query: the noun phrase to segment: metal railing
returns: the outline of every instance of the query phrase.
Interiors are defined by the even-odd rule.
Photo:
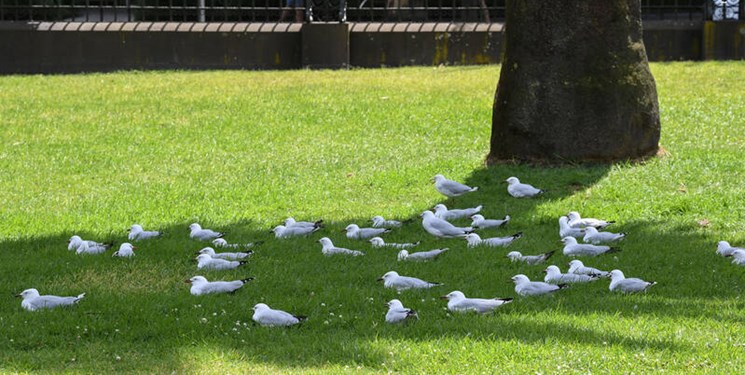
[[[504,22],[505,0],[0,0],[0,21],[44,21],[121,22],[158,21],[181,22],[416,22]],[[685,20],[700,21],[708,19],[745,19],[745,0],[641,0],[643,20]]]

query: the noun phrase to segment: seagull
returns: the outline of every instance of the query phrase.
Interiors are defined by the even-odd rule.
[[[595,256],[606,253],[610,253],[620,251],[620,249],[615,247],[595,245],[589,244],[579,244],[574,237],[566,237],[561,240],[564,243],[563,254],[569,256],[581,256],[585,255],[590,256]]]
[[[259,241],[250,243],[240,244],[231,244],[227,242],[224,238],[217,238],[212,241],[212,244],[216,247],[237,249],[241,248],[248,249],[262,244],[264,241]]]
[[[555,251],[551,251],[543,254],[537,255],[523,255],[517,251],[512,251],[507,254],[507,257],[511,259],[512,262],[524,262],[530,265],[535,265],[543,263],[555,253]]]
[[[296,316],[281,310],[276,310],[272,309],[267,305],[263,303],[258,303],[253,308],[254,312],[252,319],[259,324],[263,326],[273,327],[276,326],[290,326],[298,324],[308,318],[304,316]]]
[[[483,314],[490,312],[505,304],[513,302],[513,298],[495,298],[491,299],[471,298],[467,298],[461,291],[454,291],[440,298],[448,300],[447,307],[449,311],[456,312],[461,312],[474,311],[478,313]]]
[[[328,237],[324,237],[317,241],[322,244],[322,253],[327,256],[339,254],[356,256],[360,256],[365,255],[362,251],[351,250],[344,248],[335,247],[332,242]]]
[[[568,273],[580,274],[585,275],[597,275],[603,277],[609,276],[609,272],[600,270],[595,268],[585,266],[582,261],[576,259],[569,262],[569,268],[567,272]]]
[[[401,249],[410,248],[419,245],[421,241],[418,241],[414,243],[387,243],[380,237],[374,237],[369,240],[373,247],[391,247]]]
[[[247,261],[230,261],[223,259],[216,259],[207,254],[200,254],[196,258],[198,262],[197,269],[214,270],[225,270],[234,269],[242,265],[247,264]]]
[[[322,228],[319,226],[311,227],[297,226],[293,226],[287,227],[283,225],[279,225],[270,231],[275,234],[275,238],[287,238],[295,236],[304,236],[319,230]]]
[[[246,278],[246,279],[230,281],[219,281],[209,282],[204,276],[195,276],[185,281],[185,283],[191,284],[190,293],[196,296],[214,293],[234,293],[246,283],[254,279],[253,277]]]
[[[563,274],[557,266],[551,265],[543,271],[546,275],[544,278],[544,282],[551,284],[562,284],[581,283],[585,283],[598,280],[600,276],[598,275],[585,275],[581,274],[569,273]]]
[[[548,294],[569,287],[566,284],[554,285],[543,282],[532,281],[526,276],[522,274],[518,274],[511,278],[515,285],[515,292],[521,296],[534,296]]]
[[[423,228],[429,233],[440,238],[449,238],[464,237],[473,231],[473,229],[469,227],[464,228],[456,227],[452,224],[442,219],[436,217],[432,211],[424,211],[421,215]]]
[[[37,289],[32,288],[26,290],[15,296],[23,299],[21,305],[23,308],[29,311],[34,311],[45,308],[49,309],[64,306],[72,305],[79,302],[85,295],[85,293],[80,294],[76,297],[64,297],[49,295],[40,295]]]
[[[595,228],[601,230],[616,222],[614,221],[608,221],[592,218],[581,218],[580,214],[575,211],[570,211],[567,215],[569,222],[570,227],[577,228],[584,228],[590,226]]]
[[[393,288],[400,291],[411,289],[418,289],[429,288],[442,285],[444,285],[440,283],[428,282],[414,277],[400,276],[396,271],[389,271],[377,280],[380,281],[384,281],[384,288]]]
[[[502,237],[498,237],[486,238],[482,239],[478,234],[474,233],[467,234],[465,238],[468,243],[469,248],[483,245],[484,246],[494,247],[498,246],[507,247],[515,240],[522,237],[523,233],[519,232],[510,236]]]
[[[133,250],[138,248],[129,243],[122,243],[118,251],[114,252],[112,256],[121,257],[127,257],[125,258],[133,257],[135,254]]]
[[[483,204],[476,207],[463,209],[449,209],[443,204],[438,204],[434,206],[435,216],[444,220],[453,220],[471,216],[480,212],[483,207]]]
[[[501,227],[508,224],[511,218],[508,214],[502,219],[485,219],[483,215],[477,214],[470,217],[472,221],[471,227],[481,229]]]
[[[384,233],[387,233],[391,231],[391,229],[383,228],[361,228],[355,224],[349,224],[345,229],[346,233],[346,237],[350,239],[367,239],[373,237],[378,236]]]
[[[241,252],[226,252],[216,253],[214,249],[210,247],[206,247],[198,251],[198,254],[206,254],[210,256],[214,259],[235,260],[243,259],[248,257],[253,254],[253,251]]]
[[[419,319],[417,312],[414,310],[404,307],[400,300],[396,299],[393,299],[386,303],[389,309],[386,315],[385,319],[387,323],[399,323],[404,322],[410,319]]]
[[[190,234],[190,238],[199,240],[204,241],[209,241],[218,238],[223,237],[225,233],[216,232],[212,230],[208,229],[204,229],[197,223],[193,223],[189,226]]]
[[[733,258],[732,263],[737,265],[744,266],[745,266],[745,250],[741,249],[736,249],[727,257],[731,257]]]
[[[385,219],[381,216],[375,216],[371,219],[372,225],[372,227],[377,228],[390,228],[401,227],[403,223],[399,221],[393,220],[387,220]]]
[[[544,191],[536,188],[528,184],[520,183],[519,179],[515,177],[510,177],[504,181],[508,183],[507,192],[513,197],[517,198],[532,197],[543,193]]]
[[[322,226],[323,220],[319,220],[314,222],[304,221],[295,221],[295,219],[291,217],[288,217],[288,218],[284,220],[284,226],[287,227],[291,227],[295,226],[302,227],[309,227],[313,228],[320,227]]]
[[[615,269],[610,272],[611,281],[608,289],[613,292],[616,291],[626,293],[630,293],[646,291],[646,289],[658,283],[655,282],[649,282],[636,278],[625,278],[625,277],[622,271]]]
[[[595,227],[589,226],[584,229],[586,233],[583,239],[585,242],[598,245],[599,244],[616,242],[622,240],[626,237],[626,233],[599,232]]]
[[[436,190],[442,194],[448,197],[452,198],[471,192],[477,191],[479,187],[472,187],[450,180],[446,179],[442,174],[436,174],[433,179],[435,184]]]
[[[410,254],[407,250],[402,250],[399,252],[397,257],[398,261],[409,260],[420,260],[424,261],[434,259],[441,254],[450,248],[443,248],[441,249],[436,249],[432,250],[413,253]]]
[[[162,235],[162,232],[156,231],[144,231],[142,226],[138,224],[133,224],[129,230],[128,239],[132,241],[144,240],[158,237]]]
[[[717,250],[716,253],[720,255],[725,257],[729,256],[736,250],[745,250],[745,248],[733,247],[726,241],[719,241],[717,246]]]
[[[68,240],[68,250],[76,250],[76,254],[80,254],[84,253],[89,254],[99,254],[104,252],[110,248],[114,243],[101,243],[93,241],[87,240],[82,240],[80,236],[74,235]]]
[[[585,234],[585,228],[574,228],[569,225],[569,218],[566,216],[561,216],[559,219],[559,230],[560,238],[570,237],[579,238],[583,238]]]

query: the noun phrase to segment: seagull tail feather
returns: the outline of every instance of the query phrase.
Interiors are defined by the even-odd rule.
[[[621,250],[621,248],[615,247],[611,247],[608,251],[604,252],[607,254],[608,253],[613,253],[620,252]]]
[[[244,284],[255,279],[254,277],[248,277],[248,278],[240,280],[243,284]]]
[[[75,300],[74,303],[78,303],[80,300],[84,298],[86,293],[82,293],[78,295]]]

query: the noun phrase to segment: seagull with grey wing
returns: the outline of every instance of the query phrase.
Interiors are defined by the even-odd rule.
[[[650,287],[657,284],[655,281],[650,282],[637,278],[626,278],[622,271],[616,269],[611,271],[609,277],[612,278],[608,289],[612,292],[633,293],[645,291]]]
[[[15,296],[23,299],[22,300],[21,307],[29,311],[36,311],[40,309],[50,309],[60,307],[69,306],[78,303],[85,296],[85,292],[75,297],[65,297],[50,295],[40,295],[37,289],[31,288],[32,289],[27,289]]]
[[[467,193],[477,191],[479,187],[472,187],[462,184],[458,182],[447,179],[441,174],[438,174],[434,176],[433,180],[437,191],[446,196],[452,198],[460,196]]]
[[[485,219],[484,215],[476,214],[470,217],[472,221],[471,227],[479,229],[494,228],[501,227],[507,225],[511,219],[509,215],[507,215],[502,219]]]
[[[445,220],[436,217],[432,211],[425,211],[421,214],[422,220],[422,225],[425,230],[426,231],[434,236],[441,238],[453,238],[464,237],[473,231],[473,229],[469,227],[463,228],[457,227]]]
[[[579,244],[574,237],[566,237],[561,240],[564,243],[563,254],[569,256],[595,256],[607,253],[617,252],[621,249],[613,247],[601,245],[583,244]]]
[[[740,249],[736,249],[729,255],[726,256],[728,257],[733,257],[732,264],[740,265],[741,266],[745,266],[745,250]]]
[[[134,256],[135,254],[133,250],[138,248],[129,243],[122,243],[120,246],[119,250],[113,253],[112,256],[119,257],[129,258]]]
[[[129,230],[128,239],[132,241],[136,241],[149,239],[156,238],[162,235],[162,232],[156,231],[145,231],[141,225],[137,224],[133,224]]]
[[[384,281],[384,288],[392,288],[398,291],[402,291],[410,289],[424,289],[444,285],[439,283],[425,281],[414,277],[404,276],[400,276],[396,271],[389,271],[377,280],[380,281]]]
[[[745,251],[745,248],[736,247],[732,247],[727,241],[719,241],[717,247],[716,255],[717,254],[725,257],[730,256],[731,256],[734,251],[737,250],[741,250]]]
[[[223,238],[217,238],[212,241],[212,244],[216,247],[224,248],[241,249],[248,249],[262,244],[264,241],[259,241],[255,242],[239,244],[240,243],[229,243]]]
[[[506,183],[508,183],[507,191],[512,197],[519,198],[527,198],[536,196],[543,193],[544,191],[536,188],[531,185],[520,182],[518,178],[513,176],[505,180]]]
[[[483,314],[491,312],[500,307],[513,301],[513,298],[494,298],[490,299],[474,298],[467,298],[461,291],[454,291],[440,298],[443,299],[448,300],[447,307],[449,311],[456,312],[461,312],[474,311],[480,314]]]
[[[185,281],[185,283],[191,284],[190,291],[191,294],[196,296],[208,294],[229,293],[234,293],[248,282],[255,278],[251,277],[245,279],[229,281],[215,281],[211,282],[202,276],[195,276]]]
[[[301,236],[305,236],[310,234],[321,229],[320,226],[309,227],[303,226],[292,226],[288,227],[283,225],[278,225],[269,232],[274,233],[275,238],[287,238]]]
[[[323,220],[318,220],[314,222],[304,221],[296,221],[293,217],[289,217],[284,220],[284,224],[282,224],[286,227],[299,227],[314,228],[321,227],[323,222]]]
[[[254,312],[252,318],[257,323],[263,326],[271,327],[282,326],[290,326],[298,324],[306,320],[306,316],[293,315],[285,311],[272,309],[267,305],[263,303],[258,303],[253,308]]]
[[[402,250],[398,253],[397,257],[398,261],[404,261],[408,260],[413,261],[425,261],[434,259],[449,249],[450,248],[444,248],[440,249],[433,249],[433,250],[410,253],[406,250]]]
[[[369,240],[373,247],[388,247],[402,249],[410,248],[419,245],[421,241],[419,241],[412,243],[394,243],[386,242],[380,237],[374,237]]]
[[[515,285],[515,292],[521,296],[533,296],[546,295],[568,287],[568,285],[564,284],[555,285],[537,281],[532,281],[526,276],[522,274],[518,274],[511,278]]]
[[[345,229],[347,238],[352,239],[368,239],[372,237],[379,236],[382,234],[391,232],[391,229],[385,228],[361,228],[355,224],[349,224]]]
[[[217,253],[212,247],[206,247],[200,250],[199,250],[197,254],[206,254],[210,256],[215,259],[235,260],[244,259],[252,255],[253,251],[249,250],[246,252],[223,252]]]
[[[83,240],[80,236],[74,235],[68,240],[68,250],[76,250],[76,254],[99,254],[104,252],[110,248],[114,243],[100,243],[95,241],[89,240]]]
[[[601,230],[616,222],[614,221],[609,221],[593,218],[582,218],[579,213],[575,211],[570,211],[566,216],[569,218],[568,223],[570,227],[577,228],[595,227],[596,229]]]
[[[203,229],[200,224],[196,223],[189,224],[190,238],[203,241],[210,241],[214,239],[223,237],[226,233],[218,232],[214,231],[210,229]]]
[[[322,244],[322,253],[327,256],[336,255],[342,255],[361,256],[365,254],[360,251],[355,250],[351,250],[334,246],[331,240],[327,237],[323,237],[317,241]]]
[[[400,300],[396,299],[393,299],[386,303],[386,305],[389,308],[386,314],[385,319],[387,323],[400,323],[408,321],[413,319],[418,320],[419,318],[417,313],[414,309],[405,308]]]
[[[395,228],[400,227],[404,224],[400,221],[394,220],[387,220],[382,216],[378,215],[371,218],[372,227],[377,228]],[[406,220],[409,221],[411,220]]]
[[[622,240],[626,237],[626,233],[600,232],[594,227],[589,226],[585,228],[585,235],[583,238],[584,242],[593,244],[598,245],[600,244],[617,242]]]
[[[569,218],[566,216],[561,216],[559,219],[559,230],[560,238],[573,237],[579,239],[583,238],[586,232],[584,228],[574,228],[569,225]]]
[[[476,207],[463,209],[449,209],[443,204],[438,204],[434,206],[435,216],[444,220],[448,220],[449,221],[471,216],[480,212],[484,205],[480,205]]]
[[[567,273],[571,273],[585,275],[598,275],[602,277],[606,277],[609,276],[609,272],[600,270],[596,268],[590,267],[585,266],[582,261],[576,259],[569,262],[569,268]]]
[[[519,232],[510,236],[502,237],[481,238],[478,234],[474,233],[470,233],[465,236],[465,240],[467,241],[467,246],[470,248],[478,246],[482,246],[495,247],[499,246],[506,247],[516,240],[523,236],[523,232]]]
[[[529,265],[535,265],[543,263],[553,255],[556,251],[550,251],[546,253],[538,255],[524,255],[517,251],[512,251],[507,254],[507,257],[513,262],[521,262],[526,263]]]
[[[196,257],[197,261],[197,269],[214,270],[227,270],[234,269],[240,266],[247,264],[247,261],[228,261],[230,260],[212,258],[209,254],[201,254]]]
[[[562,284],[585,283],[598,280],[601,277],[598,275],[588,275],[569,273],[561,273],[560,269],[556,265],[551,265],[543,271],[546,275],[544,278],[544,282],[551,284]]]

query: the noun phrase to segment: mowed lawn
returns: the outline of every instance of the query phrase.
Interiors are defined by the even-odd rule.
[[[745,369],[745,270],[714,254],[719,239],[745,247],[745,63],[653,63],[662,112],[662,144],[669,154],[640,164],[553,167],[483,166],[489,148],[491,107],[500,67],[416,68],[378,70],[261,72],[172,72],[0,77],[0,332],[0,372],[149,373],[635,373],[742,373]],[[512,249],[528,254],[560,249],[557,218],[571,210],[618,222],[609,229],[628,233],[619,253],[582,260],[588,265],[660,283],[641,295],[610,294],[607,280],[575,286],[547,298],[517,298],[509,277],[519,273],[542,280],[544,267],[510,263],[505,254]],[[482,231],[484,238],[525,232],[510,248],[467,248],[464,239],[438,240],[422,230],[417,215],[439,203],[458,208],[483,204],[485,217],[513,216],[508,228]],[[187,227],[192,221],[226,233],[230,242],[262,241],[246,268],[230,271],[197,271],[193,257],[206,243],[189,240]],[[373,249],[366,241],[348,240],[341,231],[349,223],[364,225],[374,215],[415,221],[385,236],[390,242],[422,241],[417,250],[451,248],[439,260],[428,263],[396,262],[396,249]],[[66,250],[69,236],[122,243],[132,223],[167,232],[162,238],[139,243],[135,259],[117,259],[110,255],[80,256]],[[472,297],[516,297],[514,302],[489,315],[449,314],[439,297],[457,289]],[[43,294],[74,295],[88,293],[78,306],[28,313],[12,295],[32,286]],[[184,280],[200,273],[211,280],[257,278],[234,295],[191,296]],[[310,318],[300,327],[266,328],[251,324],[252,307],[260,302]],[[325,220],[326,228],[306,238],[276,240],[268,231],[288,216],[301,220]],[[396,293],[375,280],[389,270],[446,284],[429,290]],[[437,173],[481,188],[475,193],[452,200],[437,194],[430,180]],[[416,323],[397,327],[384,323],[385,303],[394,297],[420,313]],[[517,200],[508,196],[503,180],[512,175],[548,191],[537,199]],[[341,246],[366,252],[365,257],[323,257],[318,239],[325,235]],[[564,270],[569,259],[559,253],[549,261]]]

